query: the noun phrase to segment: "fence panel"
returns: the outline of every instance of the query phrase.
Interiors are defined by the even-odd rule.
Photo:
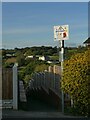
[[[2,100],[6,100],[13,99],[13,73],[12,68],[3,68],[2,71]]]

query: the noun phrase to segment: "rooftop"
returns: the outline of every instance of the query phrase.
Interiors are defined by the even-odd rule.
[[[86,44],[90,43],[90,37],[83,43]]]

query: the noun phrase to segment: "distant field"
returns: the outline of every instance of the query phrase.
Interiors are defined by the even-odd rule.
[[[9,58],[5,61],[8,63],[15,63],[16,62],[16,58],[14,57],[10,58]]]
[[[59,58],[59,56],[49,56],[51,60],[58,60]]]
[[[77,48],[76,50],[74,49],[70,50],[67,51],[70,53],[72,53],[77,52]]]

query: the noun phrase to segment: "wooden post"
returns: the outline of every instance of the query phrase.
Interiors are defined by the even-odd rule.
[[[13,109],[16,109],[17,111],[18,107],[18,85],[17,72],[17,64],[14,64],[13,69]]]

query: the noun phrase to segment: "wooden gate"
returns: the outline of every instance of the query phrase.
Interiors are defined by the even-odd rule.
[[[11,68],[3,68],[2,71],[2,107],[5,108],[12,108],[13,106],[13,69]]]
[[[17,64],[13,64],[15,65],[11,68],[3,68],[2,71],[2,107],[5,108],[9,108],[18,109],[18,86],[17,71]]]
[[[12,68],[3,68],[2,71],[2,100],[6,100],[13,99],[13,72]]]

